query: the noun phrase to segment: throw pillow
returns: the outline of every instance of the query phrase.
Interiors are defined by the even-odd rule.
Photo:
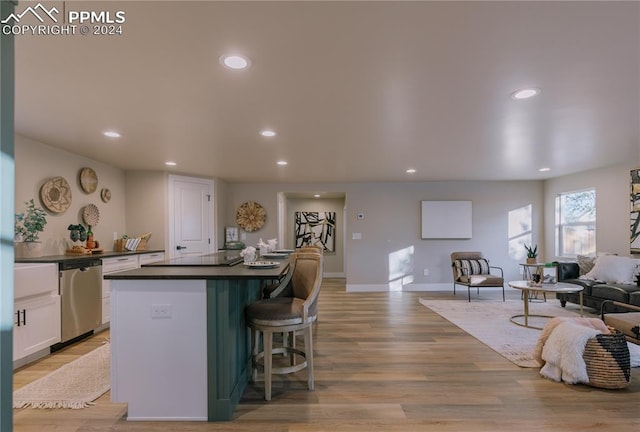
[[[458,279],[461,276],[466,275],[489,274],[489,265],[487,259],[472,259],[468,260],[463,259],[455,261],[455,265]]]
[[[634,284],[633,279],[635,271],[639,261],[631,258],[612,255],[599,256],[592,270],[582,277],[588,279],[602,281],[608,283]]]
[[[579,275],[581,276],[586,274],[590,272],[593,268],[595,264],[596,257],[590,256],[581,255],[577,255],[577,263],[579,267]]]

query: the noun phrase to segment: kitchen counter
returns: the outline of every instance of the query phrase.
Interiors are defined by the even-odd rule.
[[[111,283],[111,400],[128,404],[127,420],[156,421],[230,421],[251,376],[251,339],[244,312],[247,306],[260,298],[265,281],[282,278],[286,273],[289,265],[289,259],[278,260],[278,267],[261,269],[249,268],[240,263],[232,266],[218,264],[225,261],[225,252],[208,256],[173,259],[131,270],[104,275]]]
[[[102,253],[78,255],[52,255],[33,258],[16,258],[14,263],[57,263],[93,259],[98,259],[114,257],[146,254],[164,252],[164,250],[146,250],[142,251],[125,251],[121,252],[113,251],[106,251]]]
[[[279,279],[288,267],[288,259],[273,261],[278,263],[278,267],[259,269],[249,268],[240,263],[233,265],[221,265],[219,259],[208,255],[199,257],[187,257],[162,261],[145,265],[141,268],[105,275],[104,279],[119,280],[144,280],[163,279],[184,280],[193,279],[216,280],[233,280],[237,279],[262,281],[267,280]]]
[[[152,263],[147,265],[156,266],[232,266],[240,263],[244,260],[240,255],[240,251],[222,251],[204,255],[188,255],[162,261]]]

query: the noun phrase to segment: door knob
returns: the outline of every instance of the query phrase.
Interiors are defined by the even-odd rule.
[[[184,246],[180,246],[180,245],[175,248],[178,250],[180,250],[188,248]]]

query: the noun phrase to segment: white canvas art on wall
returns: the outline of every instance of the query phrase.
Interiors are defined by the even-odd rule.
[[[422,239],[467,239],[472,238],[472,201],[421,201],[421,234]]]

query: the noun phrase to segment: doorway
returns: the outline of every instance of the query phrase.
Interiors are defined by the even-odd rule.
[[[210,179],[170,175],[168,192],[169,220],[168,224],[169,236],[169,259],[189,255],[204,255],[214,252],[216,243],[214,236],[215,230],[213,193],[214,189],[214,181]]]

